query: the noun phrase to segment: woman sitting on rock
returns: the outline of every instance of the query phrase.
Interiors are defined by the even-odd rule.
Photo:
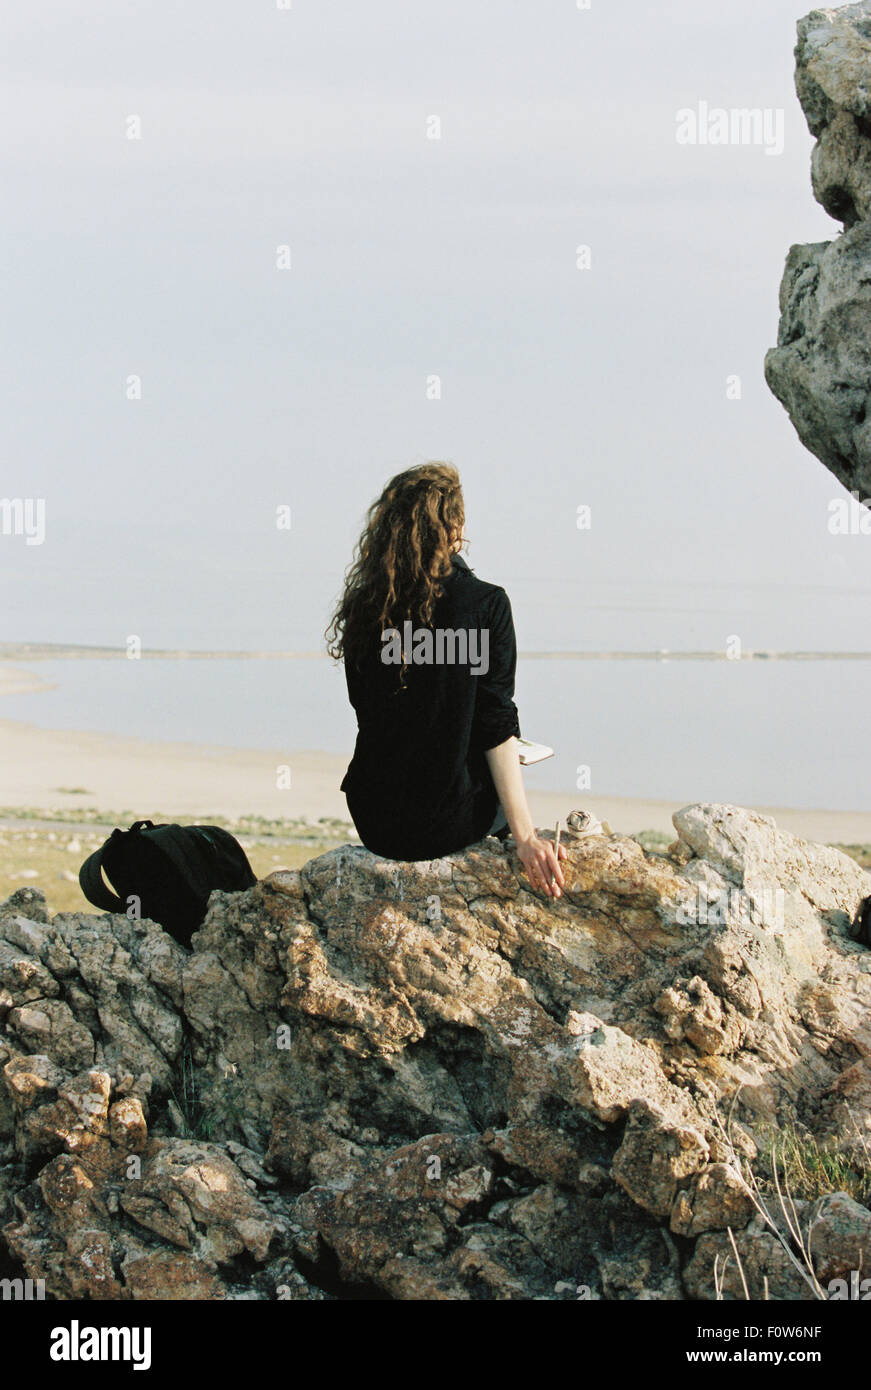
[[[349,698],[357,714],[358,730],[354,755],[341,785],[362,843],[377,856],[406,861],[437,858],[509,828],[532,887],[558,898],[564,878],[551,843],[537,837],[524,793],[516,739],[520,733],[514,697],[516,642],[509,598],[502,587],[478,579],[458,553],[464,543],[464,504],[458,472],[447,464],[429,463],[394,476],[370,510],[327,635],[329,654],[344,661]]]

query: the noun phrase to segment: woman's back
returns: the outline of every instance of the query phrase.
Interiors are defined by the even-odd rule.
[[[513,699],[516,645],[509,599],[501,587],[479,580],[457,554],[428,625],[405,623],[394,639],[375,628],[354,662],[345,661],[348,692],[359,722],[354,756],[342,785],[354,820],[366,847],[393,859],[435,858],[483,837],[498,809],[498,799],[483,753],[520,731]],[[402,647],[407,665],[401,668]]]

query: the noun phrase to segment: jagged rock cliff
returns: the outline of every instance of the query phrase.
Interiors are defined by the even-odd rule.
[[[791,1122],[858,1154],[871,1133],[871,954],[851,939],[850,926],[871,879],[846,855],[781,834],[770,820],[737,808],[699,805],[675,814],[678,839],[667,857],[649,854],[622,836],[567,837],[566,893],[555,903],[530,892],[510,844],[492,839],[434,863],[395,864],[348,845],[236,895],[217,894],[189,953],[152,923],[108,915],[46,914],[41,893],[22,888],[0,907],[0,1191],[7,1251],[58,1298],[377,1298],[412,1299],[712,1298],[732,1227],[752,1292],[783,1299],[812,1296],[784,1243],[762,1225],[740,1166],[775,1127]],[[871,1263],[871,1212],[843,1196],[797,1213],[815,1225],[827,1275]],[[734,1260],[723,1285],[729,1297],[742,1293]]]
[[[834,241],[791,247],[781,285],[778,345],[766,355],[765,372],[768,385],[787,410],[803,443],[863,502],[871,497],[871,0],[843,8],[815,10],[799,21],[796,54],[796,89],[810,129],[817,141],[812,156],[812,184],[815,197],[832,217],[842,222],[845,232]]]

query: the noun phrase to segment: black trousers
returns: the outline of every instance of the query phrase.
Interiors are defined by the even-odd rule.
[[[373,824],[366,812],[370,809],[360,806],[353,792],[346,791],[346,798],[351,816],[363,844],[368,849],[380,857],[399,860],[415,860],[436,858],[472,843],[487,835],[494,835],[503,840],[509,833],[509,827],[501,805],[497,802],[496,814],[490,826],[483,831],[471,825],[450,845],[436,845],[416,842],[412,843],[389,833],[385,835],[382,817],[378,817]]]

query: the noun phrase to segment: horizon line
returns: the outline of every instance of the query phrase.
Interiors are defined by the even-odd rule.
[[[34,643],[0,643],[0,661],[32,661],[56,659],[249,660],[333,660],[325,650],[231,650],[172,648],[142,648],[138,657],[130,658],[125,649],[113,646],[67,643],[38,642]],[[635,650],[524,650],[518,652],[518,660],[717,660],[728,661],[771,660],[871,660],[871,651],[854,650],[748,649],[734,656],[721,649],[682,649],[662,648]]]

